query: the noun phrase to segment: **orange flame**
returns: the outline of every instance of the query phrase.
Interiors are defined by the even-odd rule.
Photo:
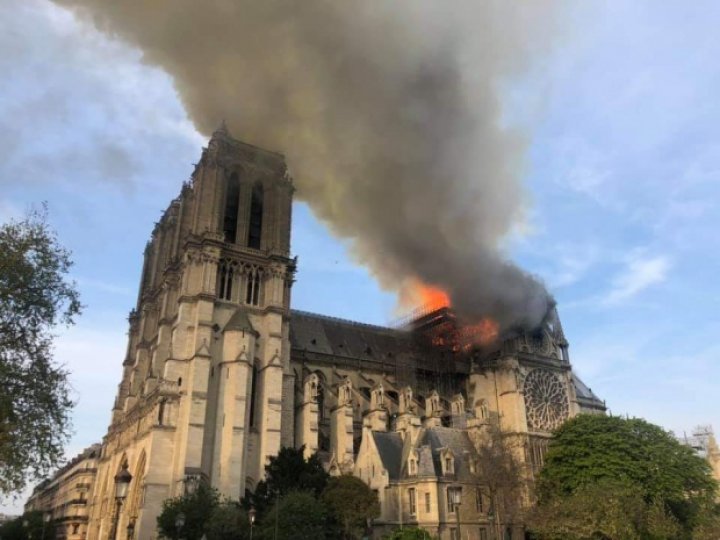
[[[464,324],[458,327],[453,338],[451,338],[452,345],[455,350],[468,350],[475,346],[485,346],[494,342],[499,337],[499,324],[491,318],[481,318],[477,323]],[[442,288],[432,285],[428,285],[416,280],[411,286],[411,295],[415,304],[420,305],[423,310],[432,311],[451,306],[449,295]],[[433,340],[435,345],[450,345],[445,337],[436,336]]]
[[[499,326],[497,322],[490,318],[483,318],[477,323],[463,326],[458,330],[460,346],[465,350],[469,349],[475,345],[481,345],[479,346],[489,345],[497,339],[499,334]]]
[[[416,294],[419,297],[421,306],[429,311],[433,311],[439,309],[450,306],[450,299],[447,293],[443,290],[437,287],[422,284],[418,284]]]

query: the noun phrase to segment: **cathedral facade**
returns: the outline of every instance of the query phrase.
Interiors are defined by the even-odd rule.
[[[354,473],[377,489],[383,511],[377,531],[405,523],[423,524],[445,539],[457,537],[465,520],[462,538],[482,538],[488,507],[467,480],[479,434],[491,420],[521,441],[522,457],[531,471],[540,466],[550,432],[567,418],[581,412],[604,412],[604,404],[572,373],[565,336],[554,311],[534,333],[516,333],[491,351],[469,352],[452,341],[456,323],[450,309],[421,314],[400,328],[381,327],[291,310],[290,294],[297,266],[289,251],[293,187],[283,156],[236,140],[222,127],[214,133],[191,178],[157,223],[146,249],[137,305],[131,313],[128,346],[109,428],[103,441],[95,485],[90,502],[88,538],[105,538],[116,529],[129,537],[148,540],[156,537],[156,520],[165,499],[179,495],[204,480],[232,499],[241,498],[263,478],[265,463],[284,446],[304,447],[307,455],[318,452],[331,474]],[[114,476],[125,469],[132,475],[127,498],[119,508],[114,497]],[[462,517],[452,512],[465,499],[446,500],[461,492],[475,501],[464,503]]]

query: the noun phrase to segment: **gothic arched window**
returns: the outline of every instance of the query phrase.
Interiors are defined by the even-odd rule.
[[[318,418],[318,420],[323,420],[325,417],[325,410],[324,389],[322,384],[318,384],[317,393]]]
[[[245,303],[251,305],[256,305],[256,306],[260,304],[260,300],[259,296],[260,292],[260,274],[258,270],[254,269],[249,272],[247,279],[246,299]]]
[[[236,243],[236,237],[238,217],[239,199],[239,180],[237,174],[233,173],[228,180],[227,184],[223,222],[223,229],[225,242]]]
[[[262,183],[258,181],[254,185],[252,190],[250,210],[248,237],[248,247],[256,249],[261,249],[261,244],[262,224],[264,195]]]
[[[256,397],[257,399],[257,368],[254,363],[252,367],[251,378],[251,388],[250,405],[250,409],[249,413],[250,417],[249,421],[250,423],[250,427],[254,427],[255,425]]]
[[[218,267],[216,286],[217,291],[216,293],[219,298],[223,300],[232,300],[232,289],[234,277],[234,268],[226,261],[221,261]]]

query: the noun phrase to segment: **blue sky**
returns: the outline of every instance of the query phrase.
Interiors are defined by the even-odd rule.
[[[699,424],[712,424],[720,431],[719,382],[720,297],[717,200],[720,193],[720,48],[716,27],[720,6],[713,2],[657,2],[568,3],[564,29],[553,52],[539,60],[526,75],[508,83],[503,95],[507,124],[522,128],[530,141],[523,178],[530,202],[526,218],[504,242],[508,256],[545,281],[557,299],[576,370],[614,412],[642,417],[680,433]],[[107,427],[125,348],[126,316],[135,303],[143,247],[156,220],[190,174],[205,141],[188,120],[167,74],[142,63],[140,53],[77,22],[70,14],[44,0],[0,1],[0,221],[22,214],[28,205],[48,201],[51,221],[77,261],[73,272],[87,307],[77,325],[59,336],[56,357],[69,367],[78,402],[70,455],[101,438]],[[295,204],[292,248],[301,263],[292,299],[296,308],[381,324],[396,318],[394,295],[381,291],[365,270],[350,260],[344,245],[332,238],[304,204]],[[9,500],[0,510],[17,510],[19,504]]]

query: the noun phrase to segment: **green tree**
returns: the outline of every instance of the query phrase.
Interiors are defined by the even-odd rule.
[[[407,528],[397,529],[388,535],[384,537],[384,540],[433,540],[433,538],[427,530],[417,527],[405,527]]]
[[[208,523],[221,502],[217,491],[202,481],[194,491],[175,498],[168,499],[164,501],[162,510],[157,519],[157,526],[161,537],[176,540],[180,538],[188,540],[199,540],[208,529]],[[181,512],[184,517],[184,524],[179,531],[176,526],[176,520]]]
[[[70,325],[82,309],[75,283],[68,281],[67,276],[72,264],[69,251],[62,247],[47,222],[46,210],[29,212],[26,217],[0,226],[0,389],[0,492],[7,493],[23,489],[30,479],[44,476],[59,465],[71,429],[70,412],[73,405],[66,371],[53,362],[52,349],[55,328],[63,324]]]
[[[344,539],[351,540],[360,537],[367,527],[368,521],[380,515],[380,507],[377,495],[359,478],[349,475],[330,478],[320,498],[335,517],[342,527]]]
[[[654,505],[664,510],[683,528],[680,537],[689,537],[701,510],[715,495],[718,485],[712,478],[708,463],[659,427],[641,420],[599,415],[580,415],[564,423],[555,434],[550,444],[544,467],[540,473],[537,492],[540,507],[549,508],[553,505],[560,505],[580,490],[604,481],[611,481],[636,492],[649,509]]]
[[[696,517],[695,526],[693,529],[692,540],[716,540],[720,538],[720,505],[715,501],[708,501],[699,511]]]
[[[55,538],[55,524],[51,521],[45,523],[43,513],[39,511],[31,511],[23,514],[23,515],[0,526],[0,539],[5,540],[30,540],[43,538],[43,534],[46,539]]]
[[[215,508],[212,513],[207,526],[207,540],[245,540],[249,538],[249,529],[250,527],[247,512],[238,503],[231,501],[224,501]]]
[[[257,510],[259,520],[276,501],[276,500],[293,491],[307,491],[318,497],[326,486],[329,477],[316,454],[312,455],[308,460],[304,459],[304,448],[294,448],[286,447],[281,449],[277,456],[271,457],[265,468],[266,475],[265,480],[259,482],[253,494],[243,500],[244,507],[248,508],[252,505]]]
[[[510,526],[523,520],[524,480],[525,472],[517,456],[522,450],[520,442],[511,435],[504,434],[500,428],[497,419],[493,419],[486,427],[482,438],[477,446],[478,457],[476,474],[478,483],[483,485],[489,497],[495,536],[500,538],[502,526]]]
[[[327,508],[310,492],[290,492],[281,498],[265,515],[258,529],[258,540],[265,540],[322,540],[329,538],[326,533],[329,528]]]
[[[646,502],[640,489],[625,482],[604,479],[595,484],[585,485],[578,488],[572,494],[554,498],[539,505],[529,517],[528,524],[536,537],[543,539],[583,540],[620,539],[626,540],[639,539],[668,540],[677,538],[680,532],[678,523],[659,501]]]

